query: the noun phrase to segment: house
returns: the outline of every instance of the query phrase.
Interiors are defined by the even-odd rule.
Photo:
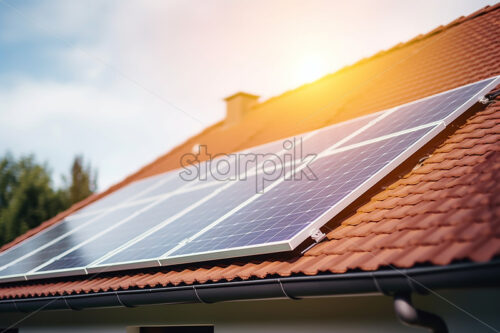
[[[0,327],[27,332],[357,332],[371,331],[396,332],[417,330],[401,325],[399,321],[443,331],[443,321],[451,332],[484,332],[500,330],[498,311],[500,270],[500,104],[498,96],[492,104],[473,107],[415,155],[328,223],[326,239],[301,252],[262,255],[154,268],[103,273],[93,277],[79,276],[0,284]],[[213,152],[230,153],[372,113],[500,74],[500,5],[495,5],[456,20],[316,81],[260,103],[251,94],[238,94],[228,99],[228,114],[226,119],[206,129],[104,192],[89,198],[4,246],[4,250],[60,221],[66,216],[134,181],[177,168],[181,157],[200,145],[206,145]]]

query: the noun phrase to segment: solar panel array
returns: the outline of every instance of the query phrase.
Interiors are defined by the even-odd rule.
[[[96,273],[104,271],[157,266],[249,255],[293,250],[343,209],[389,173],[457,118],[500,81],[498,76],[397,107],[294,137],[253,148],[234,155],[223,155],[189,168],[189,172],[182,169],[137,181],[91,204],[52,226],[0,254],[0,281],[12,281],[50,277]]]

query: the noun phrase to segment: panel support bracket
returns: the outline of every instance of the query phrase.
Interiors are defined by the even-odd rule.
[[[324,234],[320,229],[313,229],[310,235],[313,240],[317,243],[321,242],[326,236],[325,232]]]
[[[490,103],[491,101],[487,96],[483,96],[479,99],[479,103],[484,104],[482,105],[486,105]]]

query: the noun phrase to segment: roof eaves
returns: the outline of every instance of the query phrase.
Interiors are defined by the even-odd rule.
[[[443,266],[425,266],[406,269],[397,269],[389,267],[373,272],[352,272],[340,274],[327,274],[308,276],[303,275],[278,278],[272,277],[252,280],[223,282],[153,288],[146,288],[77,294],[57,294],[41,297],[26,297],[0,300],[0,312],[29,312],[41,309],[45,310],[64,309],[80,310],[85,308],[119,306],[132,307],[142,305],[188,303],[214,303],[224,301],[287,298],[295,300],[310,297],[367,294],[393,295],[400,292],[415,292],[424,294],[432,290],[494,286],[498,286],[500,279],[500,260],[493,260],[483,263],[462,262]]]

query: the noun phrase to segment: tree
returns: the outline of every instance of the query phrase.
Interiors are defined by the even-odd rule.
[[[33,155],[21,157],[17,160],[10,154],[6,154],[0,161],[0,245],[8,242],[32,228],[49,219],[73,204],[84,199],[91,194],[96,191],[96,178],[97,172],[92,170],[90,164],[84,166],[83,156],[76,156],[73,162],[70,173],[71,182],[65,181],[64,188],[56,188],[52,182],[50,169],[46,164],[38,164]]]
[[[43,165],[37,164],[33,155],[22,157],[17,161],[9,154],[8,154],[0,160],[0,243],[4,243],[12,240],[16,237],[53,216],[68,206],[68,201],[63,191],[53,189],[49,170],[47,165]]]
[[[93,171],[90,164],[84,165],[84,160],[82,155],[77,155],[74,160],[70,172],[71,182],[68,186],[68,197],[70,204],[76,203],[86,198],[97,190],[97,171]]]

